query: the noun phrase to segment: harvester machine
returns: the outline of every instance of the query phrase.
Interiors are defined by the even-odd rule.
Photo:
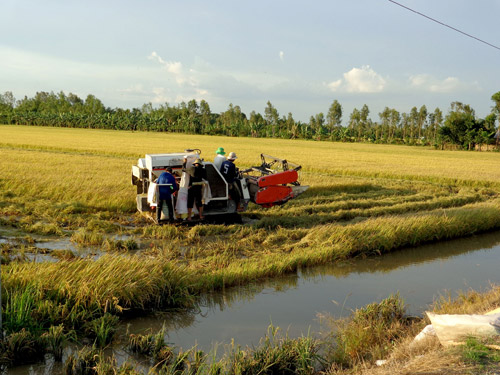
[[[207,177],[203,185],[203,213],[205,217],[215,219],[223,216],[237,216],[237,212],[246,210],[250,201],[265,208],[283,204],[307,190],[308,186],[301,186],[299,182],[299,175],[301,166],[288,161],[267,155],[261,153],[261,165],[239,171],[237,182],[241,197],[239,210],[231,196],[229,186],[220,172],[211,161],[202,161]],[[139,159],[137,165],[132,166],[132,184],[136,186],[137,192],[137,210],[147,214],[156,222],[156,210],[162,209],[161,220],[169,219],[167,207],[157,208],[159,186],[155,181],[168,167],[172,168],[173,173],[179,186],[178,192],[173,196],[176,219],[185,219],[187,212],[187,200],[189,181],[189,175],[183,171],[184,162],[186,168],[190,167],[196,159],[200,159],[201,149],[190,149],[180,153],[148,154],[143,158]],[[195,207],[192,213],[197,213]]]

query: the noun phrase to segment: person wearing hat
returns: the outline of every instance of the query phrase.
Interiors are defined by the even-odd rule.
[[[203,184],[203,180],[206,179],[206,171],[202,163],[201,159],[197,158],[193,163],[193,166],[186,169],[186,171],[190,176],[189,182],[187,203],[188,213],[188,220],[191,220],[192,213],[192,209],[195,202],[197,208],[199,212],[199,216],[200,220],[204,219],[203,214],[202,192]]]
[[[238,172],[239,172],[234,163],[237,158],[236,154],[233,151],[228,154],[227,160],[223,162],[221,166],[220,171],[222,175],[225,179],[228,184],[229,192],[237,207],[237,210],[241,210],[240,204],[241,194],[237,182]]]
[[[220,147],[216,150],[216,155],[214,159],[214,165],[217,170],[220,170],[222,163],[227,160],[225,156],[224,157],[225,153],[224,148]]]

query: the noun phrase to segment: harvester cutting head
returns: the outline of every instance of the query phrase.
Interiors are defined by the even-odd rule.
[[[309,186],[300,186],[299,179],[299,173],[301,166],[283,159],[277,158],[269,155],[261,154],[261,165],[253,167],[243,172],[244,177],[246,177],[248,182],[250,197],[253,202],[264,207],[270,207],[283,204],[301,194],[307,190]]]

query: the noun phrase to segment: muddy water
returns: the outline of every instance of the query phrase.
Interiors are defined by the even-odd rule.
[[[491,283],[500,283],[500,231],[467,238],[411,248],[373,258],[359,259],[339,264],[304,270],[295,275],[267,282],[240,288],[234,288],[207,298],[197,313],[168,313],[152,317],[135,319],[129,322],[129,332],[143,332],[147,329],[159,330],[164,323],[168,330],[168,341],[185,349],[197,344],[199,348],[208,351],[216,343],[223,345],[229,343],[233,337],[236,343],[244,346],[257,344],[271,323],[280,327],[294,337],[310,332],[320,332],[322,328],[317,314],[326,313],[336,316],[347,316],[351,310],[382,299],[398,291],[409,306],[409,312],[416,315],[421,314],[431,302],[441,295],[469,289],[486,290]]]

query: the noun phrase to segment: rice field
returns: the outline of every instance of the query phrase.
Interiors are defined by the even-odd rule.
[[[495,152],[440,151],[421,147],[205,136],[18,126],[0,126],[0,244],[2,252],[2,295],[7,295],[12,306],[25,300],[31,301],[25,314],[6,315],[7,334],[14,334],[21,323],[43,331],[63,324],[65,334],[73,331],[91,337],[101,337],[95,333],[110,313],[116,316],[169,306],[191,308],[202,293],[293,272],[302,267],[317,265],[357,256],[375,255],[409,246],[463,236],[500,228],[500,154]],[[147,153],[180,152],[187,148],[200,148],[204,159],[211,160],[217,147],[238,153],[237,166],[243,168],[259,164],[260,152],[280,157],[302,165],[301,183],[310,187],[306,193],[282,206],[266,209],[253,205],[243,215],[244,225],[155,226],[135,210],[135,187],[130,184],[131,165]],[[69,257],[45,248],[50,260],[35,263],[17,255],[38,251],[47,238],[65,240],[74,248],[92,248],[92,256],[82,256],[77,250]]]
[[[92,246],[112,256],[121,251],[120,257],[146,257],[155,261],[170,261],[174,269],[188,267],[193,293],[294,271],[299,266],[319,264],[362,254],[377,254],[404,246],[462,236],[499,227],[500,214],[498,153],[443,151],[414,147],[303,141],[158,134],[78,129],[2,126],[0,130],[1,174],[0,220],[4,228],[18,230],[17,237],[56,236],[69,239],[77,246]],[[135,189],[130,183],[130,167],[146,153],[177,152],[190,147],[200,148],[204,157],[211,160],[213,150],[220,146],[238,153],[237,165],[243,168],[259,164],[259,154],[263,152],[291,160],[302,165],[301,182],[311,187],[306,193],[282,206],[266,209],[253,205],[244,215],[246,225],[202,225],[193,227],[155,226],[135,211]],[[125,235],[127,241],[116,242]],[[126,252],[137,248],[141,251]]]

